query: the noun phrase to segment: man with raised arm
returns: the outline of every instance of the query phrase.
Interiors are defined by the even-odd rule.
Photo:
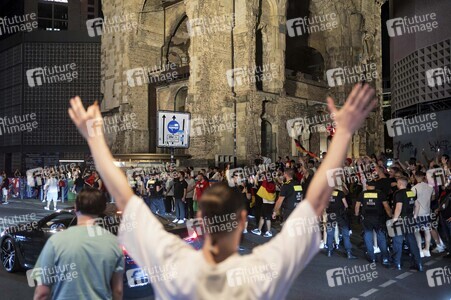
[[[103,179],[107,188],[116,200],[119,209],[123,210],[123,219],[131,224],[122,224],[123,228],[133,228],[133,230],[121,231],[119,237],[122,243],[141,268],[154,270],[158,268],[159,272],[153,272],[150,279],[157,299],[284,299],[293,281],[319,250],[319,233],[314,226],[318,226],[318,220],[328,203],[333,187],[328,185],[327,171],[341,167],[353,134],[362,124],[369,113],[376,106],[375,91],[370,86],[358,84],[353,89],[343,107],[337,110],[332,99],[328,97],[328,106],[331,113],[335,114],[336,133],[328,150],[328,154],[314,176],[307,193],[306,200],[301,202],[291,214],[280,233],[269,242],[255,248],[251,254],[242,256],[238,254],[238,248],[247,217],[245,204],[238,193],[224,184],[217,184],[205,191],[200,202],[197,223],[202,223],[205,240],[202,251],[196,251],[174,235],[167,233],[142,200],[133,194],[124,175],[113,163],[113,158],[101,133],[97,136],[89,135],[93,131],[87,127],[102,118],[97,102],[85,110],[79,97],[71,99],[70,117],[88,143],[98,171]]]

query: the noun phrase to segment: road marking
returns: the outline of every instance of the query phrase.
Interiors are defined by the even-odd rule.
[[[383,287],[384,288],[392,284],[398,282],[394,280],[390,280],[380,285],[380,287]]]
[[[437,260],[432,260],[426,263],[424,263],[424,265],[429,266],[437,262]]]
[[[349,299],[351,300],[359,300],[359,298],[354,298],[356,297]]]
[[[413,274],[414,273],[408,272],[406,272],[400,275],[396,276],[397,279],[403,279]]]
[[[372,289],[371,289],[368,291],[360,295],[360,296],[365,297],[366,297],[378,291],[379,290],[374,288]]]

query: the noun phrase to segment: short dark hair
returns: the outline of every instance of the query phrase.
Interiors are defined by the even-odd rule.
[[[77,195],[76,202],[76,211],[77,211],[84,215],[92,215],[97,216],[101,214],[105,211],[106,207],[106,203],[107,201],[104,193],[97,189],[88,187],[80,191],[81,192]]]
[[[424,177],[427,175],[425,173],[421,171],[417,171],[415,174],[416,177]]]
[[[291,178],[293,178],[295,174],[294,170],[291,168],[287,168],[284,170],[284,174],[285,173]]]
[[[186,176],[185,175],[185,172],[183,171],[181,171],[179,172],[182,177]]]
[[[400,181],[405,182],[403,183],[407,185],[409,182],[407,177],[403,176],[402,176],[398,178],[397,177],[397,181]]]
[[[238,190],[231,188],[225,183],[219,183],[213,185],[205,190],[199,203],[199,208],[203,217],[211,219],[217,216],[222,216],[234,214],[239,215],[241,211],[245,210],[245,203],[242,199],[242,195]],[[238,220],[220,220],[220,224],[210,224],[213,225],[227,225],[226,223],[230,224]],[[214,232],[213,234],[209,232],[213,239],[221,235],[227,232]]]

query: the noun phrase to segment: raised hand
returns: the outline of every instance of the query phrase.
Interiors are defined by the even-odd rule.
[[[343,107],[339,111],[334,104],[334,100],[330,97],[327,98],[329,111],[335,117],[331,118],[335,121],[337,131],[349,133],[354,133],[362,124],[372,109],[376,106],[377,100],[375,97],[375,90],[367,84],[361,85],[360,83],[355,85],[348,97]]]
[[[90,105],[86,111],[81,101],[80,97],[76,96],[70,100],[71,108],[69,108],[68,112],[71,119],[79,131],[86,140],[90,139],[95,138],[103,137],[103,121],[97,101],[92,105]]]

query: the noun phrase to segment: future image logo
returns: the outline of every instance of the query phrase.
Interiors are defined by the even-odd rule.
[[[427,279],[429,287],[436,287],[441,286],[447,284],[451,284],[451,268],[447,266],[446,266],[442,268],[436,268],[428,270],[426,272]]]
[[[436,113],[428,113],[430,114],[417,115],[407,118],[408,117],[400,118],[396,118],[386,121],[387,132],[390,137],[397,137],[406,134],[416,133],[423,132],[430,132],[433,130],[438,128],[438,122],[436,119]]]
[[[77,66],[74,62],[70,64],[60,65],[55,65],[50,67],[46,66],[33,69],[30,69],[26,71],[27,80],[29,87],[41,86],[46,83],[50,83],[71,82],[79,77],[78,76]]]
[[[428,13],[430,14],[418,15],[420,16],[415,15],[411,17],[395,18],[386,21],[387,29],[389,37],[394,37],[401,36],[405,34],[412,34],[425,31],[430,32],[438,27],[438,23],[436,20],[436,13]]]
[[[341,86],[347,84],[352,84],[363,81],[367,82],[371,82],[378,77],[377,67],[375,63],[371,63],[369,64],[361,65],[357,65],[350,67],[346,66],[327,70],[326,73],[328,84],[330,87],[334,87]]]
[[[99,18],[95,18],[87,20],[86,23],[88,34],[91,37],[101,36],[106,33],[124,33],[132,31],[138,27],[137,16],[133,13],[128,14],[116,15],[111,17]]]
[[[272,63],[261,66],[241,67],[227,70],[226,73],[227,82],[230,87],[237,87],[246,85],[250,85],[254,84],[258,82],[268,82],[274,79],[278,79],[278,67],[275,63]]]
[[[311,34],[317,32],[326,31],[330,31],[338,27],[338,21],[336,13],[331,13],[324,15],[316,15],[311,17],[307,17],[291,19],[286,21],[287,32],[290,37],[302,36],[304,34]]]
[[[223,15],[219,15],[208,17],[191,19],[186,22],[189,35],[191,37],[201,36],[206,35],[210,35],[221,32],[226,32],[231,30],[233,25],[234,19],[234,14],[227,14]]]
[[[429,169],[426,173],[426,177],[429,185],[433,187],[442,186],[443,186],[446,184],[445,173],[444,169],[440,168],[436,168],[432,169]]]
[[[446,67],[440,68],[430,69],[426,71],[426,76],[427,82],[429,87],[438,87],[446,84],[450,84],[451,82],[451,70],[449,67],[445,66]]]
[[[271,281],[279,276],[277,269],[275,264],[266,264],[264,265],[260,265],[241,267],[232,269],[226,272],[227,282],[230,287],[234,287],[252,284],[257,284],[260,282]]]
[[[343,285],[356,283],[361,282],[371,282],[378,277],[378,273],[376,270],[376,264],[372,262],[371,264],[357,265],[350,267],[345,266],[345,267],[336,268],[327,270],[326,273],[327,280],[329,287],[338,287]]]
[[[169,63],[162,66],[144,67],[140,67],[132,69],[125,71],[127,82],[129,87],[144,86],[142,85],[163,82],[171,82],[178,77],[177,65],[173,63]]]

